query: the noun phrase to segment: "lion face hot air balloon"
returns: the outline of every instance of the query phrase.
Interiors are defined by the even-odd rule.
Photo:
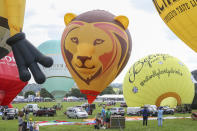
[[[92,11],[86,12],[77,16],[71,13],[66,14],[64,19],[67,26],[62,36],[61,47],[63,56],[66,64],[72,76],[80,89],[82,93],[86,94],[89,103],[92,103],[98,94],[104,90],[107,86],[121,71],[124,67],[127,62],[130,55],[131,47],[131,40],[129,32],[127,29],[129,22],[127,17],[123,16],[115,16],[108,12],[101,10],[96,10]]]
[[[197,1],[195,0],[165,0],[167,1],[161,0],[153,0],[153,2],[159,14],[163,20],[174,33],[190,47],[195,51],[197,52]]]
[[[123,90],[124,97],[128,106],[142,106],[145,104],[158,105],[156,106],[165,105],[169,105],[172,107],[176,105],[177,104],[191,104],[193,100],[194,96],[194,83],[193,83],[191,78],[191,74],[187,67],[179,60],[176,58],[169,55],[163,54],[156,54],[154,55],[150,55],[146,57],[141,59],[133,64],[133,65],[129,70],[126,75],[124,79]]]

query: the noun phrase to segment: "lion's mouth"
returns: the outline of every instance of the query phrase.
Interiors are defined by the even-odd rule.
[[[95,66],[94,65],[91,67],[87,67],[84,65],[80,66],[76,65],[77,68],[76,68],[78,72],[85,74],[91,74],[95,73]]]
[[[79,66],[76,64],[75,63],[76,67],[86,69],[94,69],[95,68],[94,64],[92,67],[86,67],[85,65]]]

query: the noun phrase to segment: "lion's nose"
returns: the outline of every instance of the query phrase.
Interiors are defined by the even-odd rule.
[[[89,44],[79,44],[77,47],[77,52],[78,56],[86,56],[91,57],[94,53],[95,49],[94,51],[94,46]]]
[[[78,58],[82,63],[83,64],[84,64],[86,60],[91,60],[91,57],[85,56],[77,56],[77,60]]]

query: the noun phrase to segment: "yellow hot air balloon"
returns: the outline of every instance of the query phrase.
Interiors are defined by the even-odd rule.
[[[25,8],[25,4],[26,0],[0,0],[0,39],[0,49],[1,47],[0,54],[0,58],[1,58],[10,52],[11,48],[10,46],[6,44],[6,40],[11,36],[13,36],[21,31],[23,27],[24,15]]]
[[[72,76],[76,83],[82,93],[86,94],[89,103],[92,103],[98,94],[104,90],[114,79],[121,71],[123,69],[129,58],[131,49],[131,40],[129,32],[127,29],[129,21],[127,17],[123,16],[115,16],[107,11],[99,10],[92,10],[84,13],[77,16],[71,13],[65,14],[65,23],[67,26],[62,36],[62,40],[61,44],[62,54],[64,58],[66,64]]]
[[[158,106],[166,104],[170,105],[171,107],[175,105],[176,103],[179,104],[191,104],[193,100],[194,96],[194,83],[193,83],[191,78],[191,74],[187,67],[178,59],[169,55],[165,54],[154,54],[141,59],[133,64],[133,65],[129,70],[126,75],[124,79],[123,87],[123,91],[124,97],[128,106],[134,107],[137,106],[142,106],[146,104],[156,105]],[[175,99],[176,101],[173,100]]]
[[[153,0],[153,2],[159,14],[163,20],[174,33],[190,47],[195,51],[197,52],[197,1],[195,0]]]

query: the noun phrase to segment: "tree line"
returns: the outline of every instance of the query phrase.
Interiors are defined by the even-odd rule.
[[[73,96],[77,97],[81,97],[86,98],[86,95],[81,93],[79,89],[77,88],[73,88],[64,96],[66,97]],[[47,97],[54,99],[53,95],[46,90],[45,88],[41,88],[40,95],[40,97],[46,98]],[[116,92],[114,91],[112,86],[108,86],[108,87],[104,89],[104,91],[100,93],[100,95],[109,94],[116,94]],[[36,93],[33,91],[28,91],[24,93],[24,97],[26,98],[29,96],[27,95],[32,95],[36,96]],[[120,90],[118,94],[122,94],[122,90]],[[22,96],[23,95],[22,91],[21,93],[18,94]]]

